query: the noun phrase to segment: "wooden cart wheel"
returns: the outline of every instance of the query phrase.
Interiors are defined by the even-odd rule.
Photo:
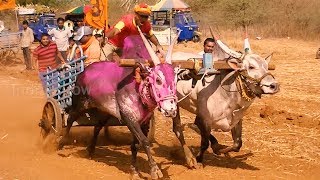
[[[8,50],[5,58],[5,62],[7,66],[10,66],[16,63],[16,57],[17,59],[16,54],[11,48],[10,50]]]
[[[6,60],[6,52],[4,51],[0,51],[0,65],[6,65],[4,64]]]
[[[42,118],[40,123],[42,128],[42,134],[44,138],[48,135],[51,134],[53,134],[57,136],[61,136],[62,134],[63,125],[62,122],[62,117],[59,105],[56,100],[52,98],[48,98],[46,103],[43,109]]]
[[[0,56],[1,59],[0,60],[1,65],[6,66],[10,66],[15,63],[16,58],[16,54],[13,50],[9,49],[10,50],[3,51]]]

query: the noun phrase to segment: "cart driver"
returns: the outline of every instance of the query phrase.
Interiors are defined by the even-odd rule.
[[[157,52],[158,52],[164,56],[164,52],[163,49],[155,35],[153,34],[151,25],[148,19],[151,14],[151,8],[146,4],[142,3],[135,6],[134,9],[134,14],[124,15],[121,20],[113,27],[105,35],[107,43],[105,44],[106,54],[108,60],[112,60],[118,62],[119,58],[121,55],[121,50],[124,45],[124,39],[129,36],[135,35],[139,35],[137,27],[138,25],[142,32],[156,47]]]

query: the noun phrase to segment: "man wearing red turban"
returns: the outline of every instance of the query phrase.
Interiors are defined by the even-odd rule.
[[[151,8],[146,4],[142,3],[134,7],[134,14],[124,15],[119,22],[107,32],[105,36],[108,38],[108,42],[104,48],[108,52],[105,52],[109,60],[114,60],[113,53],[116,52],[118,56],[121,56],[121,50],[123,47],[124,39],[129,36],[135,35],[139,35],[138,25],[144,35],[156,46],[157,51],[164,55],[163,49],[155,35],[153,34],[151,25],[148,19],[151,14]]]

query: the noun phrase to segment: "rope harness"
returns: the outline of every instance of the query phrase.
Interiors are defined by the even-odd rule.
[[[261,87],[267,85],[261,85],[261,81],[266,77],[268,76],[272,76],[274,79],[274,76],[270,73],[269,72],[263,75],[262,77],[258,78],[254,78],[249,76],[247,71],[238,71],[236,77],[236,83],[238,91],[245,100],[250,101],[257,97],[261,98],[262,91]],[[258,87],[261,89],[256,89]]]

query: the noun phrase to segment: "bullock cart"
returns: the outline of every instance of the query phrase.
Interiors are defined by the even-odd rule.
[[[1,33],[0,34],[0,65],[9,65],[15,63],[20,63],[22,62],[21,59],[17,58],[17,54],[20,48],[20,37],[21,33],[19,32],[13,32],[15,33],[7,32],[3,32]]]
[[[42,112],[42,116],[40,120],[39,125],[41,129],[41,134],[44,139],[49,135],[54,135],[57,139],[63,135],[63,130],[67,125],[67,120],[68,116],[67,109],[72,103],[72,93],[79,93],[85,91],[85,89],[79,89],[75,88],[75,83],[78,75],[84,71],[84,60],[87,58],[84,56],[79,57],[81,58],[70,61],[64,67],[56,69],[47,69],[46,73],[42,75],[46,85],[44,89],[47,99]],[[84,113],[72,126],[95,126],[98,122],[87,113]],[[108,124],[105,126],[124,126],[127,124],[121,124],[118,119],[108,120]],[[154,136],[154,120],[152,117],[150,126],[149,139],[152,140]]]

